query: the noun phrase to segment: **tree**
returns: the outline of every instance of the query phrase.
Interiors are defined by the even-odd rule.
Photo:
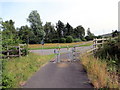
[[[0,44],[0,49],[1,47],[0,52],[2,48],[1,44],[2,46],[2,25],[1,27],[3,20],[2,22],[2,18],[0,18],[0,41],[1,39]]]
[[[89,27],[87,31],[87,36],[85,38],[87,41],[92,40],[94,40],[92,39],[96,36],[92,33],[91,32]]]
[[[1,27],[3,31],[2,32],[2,43],[3,47],[8,46],[6,45],[11,45],[20,43],[20,41],[16,30],[14,26],[14,22],[11,20],[3,22],[2,21],[2,26]]]
[[[112,32],[112,37],[115,37],[119,35],[119,32],[116,30]]]
[[[44,28],[43,30],[42,24],[39,13],[38,14],[36,10],[33,10],[29,15],[27,21],[29,21],[31,28],[32,31],[34,36],[32,37],[35,38],[36,42],[34,43],[41,43],[41,42],[45,35]]]
[[[57,24],[56,25],[58,37],[58,39],[62,38],[64,33],[63,34],[64,28],[64,23],[59,20]]]
[[[21,26],[19,29],[18,34],[20,38],[23,42],[24,43],[25,43],[29,44],[29,40],[31,43],[31,38],[34,38],[32,37],[31,37],[31,33],[30,29],[27,25],[25,26]]]
[[[51,25],[51,22],[46,22],[46,24],[44,26],[44,30],[46,34],[45,37],[45,41],[47,42],[51,42],[52,40],[53,39],[57,37],[56,32],[53,25]]]
[[[73,33],[73,28],[68,22],[65,27],[65,31],[63,32],[65,32],[65,36],[73,36],[74,31]]]
[[[92,34],[89,27],[87,30],[87,35],[90,36],[94,36],[93,32]]]
[[[79,38],[79,39],[83,40],[85,35],[85,29],[80,25],[78,26],[74,29],[74,36],[75,38]]]
[[[73,37],[71,36],[67,36],[66,41],[66,43],[72,43],[73,41]]]

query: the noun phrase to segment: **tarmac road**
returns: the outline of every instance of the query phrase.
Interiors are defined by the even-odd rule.
[[[30,50],[30,52],[37,53],[41,55],[45,55],[54,54],[54,49],[45,49],[41,50]],[[93,48],[93,46],[84,46],[82,47],[76,47],[76,50],[82,53],[89,49]],[[60,51],[60,53],[68,53],[68,52],[67,48],[61,48]],[[70,49],[72,49],[71,47]]]
[[[89,80],[87,76],[87,74],[84,69],[80,61],[79,60],[78,55],[79,57],[79,53],[76,54],[76,61],[69,62],[67,61],[69,57],[68,56],[69,53],[65,53],[67,54],[62,54],[60,59],[63,61],[59,63],[56,63],[50,62],[44,66],[39,70],[28,80],[24,86],[21,87],[24,88],[93,88],[93,87]]]

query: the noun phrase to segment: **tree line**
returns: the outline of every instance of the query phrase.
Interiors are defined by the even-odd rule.
[[[21,43],[34,44],[40,44],[42,40],[43,41],[46,43],[68,43],[81,41],[92,40],[94,36],[94,34],[90,32],[90,28],[89,27],[87,31],[87,35],[85,38],[85,30],[83,26],[81,25],[80,25],[75,28],[72,27],[69,23],[65,24],[61,21],[60,20],[55,24],[57,25],[54,25],[50,22],[46,22],[44,26],[43,24],[40,17],[39,13],[35,10],[33,10],[29,15],[27,19],[27,20],[30,24],[30,28],[28,25],[22,26],[19,28],[15,28],[14,24],[16,23],[12,20],[4,21],[4,22],[2,21],[0,22],[2,30],[1,29],[2,37],[2,42],[3,46],[8,45]]]

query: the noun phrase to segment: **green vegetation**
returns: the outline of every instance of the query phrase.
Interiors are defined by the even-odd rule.
[[[72,40],[75,42],[81,42],[82,40],[77,38]]]
[[[71,36],[67,36],[66,41],[66,43],[72,43],[73,41],[73,37]]]
[[[36,43],[37,44],[41,43],[41,42],[43,39],[45,35],[45,34],[42,24],[39,13],[38,14],[36,10],[35,10],[31,12],[28,17],[27,21],[29,21],[31,28],[32,29],[30,29],[33,34],[32,33],[32,37],[29,42],[32,43]],[[31,41],[31,39],[32,39],[32,40]]]
[[[120,81],[119,83],[120,77],[120,36],[118,36],[119,34],[112,33],[115,35],[112,35],[117,37],[111,39],[111,38],[107,41],[101,46],[99,46],[98,50],[95,51],[93,55],[92,57],[92,55],[88,55],[86,54],[81,56],[81,59],[82,63],[87,71],[89,77],[91,81],[94,86],[95,87],[100,89],[101,88],[120,88]]]
[[[92,33],[91,32],[89,27],[87,31],[87,36],[84,38],[88,41],[92,40],[97,37]]]
[[[5,21],[1,21],[1,26],[2,30],[1,32],[3,37],[2,39],[3,43],[2,44],[3,48],[5,48],[5,46],[11,45],[15,45],[15,44],[17,45],[21,43],[32,44],[41,44],[42,40],[43,41],[46,43],[66,43],[71,42],[69,43],[76,41],[74,42],[82,41],[86,41],[85,36],[85,30],[83,26],[81,25],[76,26],[78,27],[73,28],[69,23],[65,24],[61,21],[59,19],[55,26],[50,22],[46,22],[45,25],[43,25],[39,14],[36,10],[32,10],[28,16],[27,21],[30,23],[30,27],[26,25],[22,26],[18,28],[15,28],[14,26],[15,22],[11,20]],[[73,39],[68,40],[68,37],[70,37]],[[90,30],[89,31],[90,33]]]
[[[61,38],[60,41],[60,43],[66,43],[66,38]]]
[[[114,37],[119,36],[119,32],[116,30],[112,32],[112,37]]]
[[[44,55],[41,56],[36,54],[31,53],[27,56],[26,56],[18,58],[14,58],[7,60],[4,59],[2,62],[3,62],[3,67],[2,80],[3,80],[2,82],[3,88],[17,88],[19,87],[26,82],[26,80],[30,78],[38,69],[39,71],[39,68],[50,60],[55,56],[53,55],[46,55],[42,56]]]
[[[77,46],[79,47],[86,46],[90,46],[94,44],[91,43],[85,43],[87,44],[79,45]]]
[[[2,42],[3,50],[5,50],[7,45],[16,45],[21,42],[21,41],[18,36],[17,33],[16,29],[15,31],[14,22],[11,20],[7,21],[1,23],[2,25],[2,30],[3,28],[2,35]]]
[[[105,42],[101,48],[101,45],[97,51],[96,50],[95,57],[101,58],[99,59],[106,60],[108,62],[109,66],[115,66],[119,71],[117,72],[120,72],[120,68],[119,70],[120,66],[120,36],[119,36],[114,39],[109,39],[106,43]]]
[[[99,59],[96,58],[90,55],[84,54],[85,55],[81,55],[81,61],[83,65],[87,72],[88,76],[90,80],[94,86],[94,87],[99,89],[101,88],[107,90],[105,89],[116,88],[120,88],[119,79],[118,80],[119,76],[115,73],[111,73],[113,72],[109,71],[109,68],[106,61]]]

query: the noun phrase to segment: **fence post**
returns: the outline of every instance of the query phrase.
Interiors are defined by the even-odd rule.
[[[7,56],[9,60],[9,52],[8,49],[9,51],[8,47],[7,45]]]
[[[20,45],[18,46],[19,50],[19,57],[21,57],[21,54]]]
[[[98,41],[96,37],[96,42],[94,43],[96,43],[95,47],[97,50],[97,41]]]
[[[106,38],[103,38],[102,42],[102,46],[103,48],[104,39]]]

